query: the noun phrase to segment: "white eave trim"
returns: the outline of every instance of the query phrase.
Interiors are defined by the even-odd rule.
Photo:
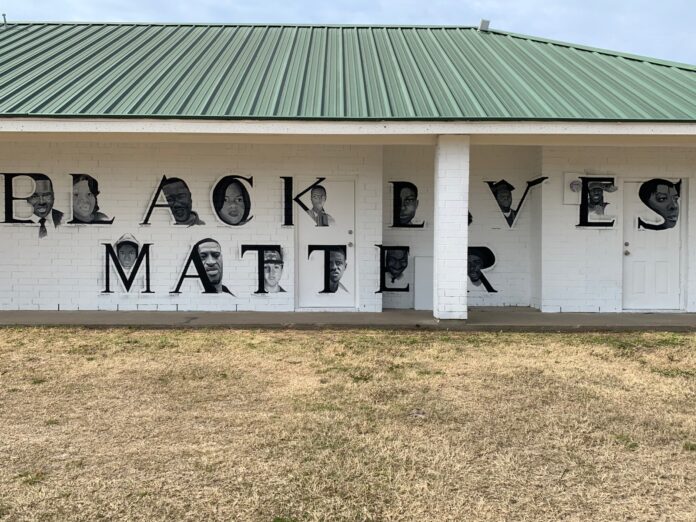
[[[696,123],[646,122],[496,122],[483,121],[473,122],[382,121],[378,122],[302,121],[279,121],[237,120],[223,121],[146,119],[0,118],[0,134],[23,133],[64,133],[79,134],[84,133],[149,134],[230,135],[361,136],[401,136],[461,134],[466,135],[509,135],[642,136],[696,136]]]

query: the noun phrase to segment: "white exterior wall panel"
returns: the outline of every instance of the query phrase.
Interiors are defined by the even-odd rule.
[[[295,228],[283,226],[283,188],[281,176],[348,178],[356,180],[356,231],[359,292],[357,310],[380,311],[378,253],[375,244],[381,243],[381,192],[382,150],[372,146],[199,144],[31,142],[0,143],[0,173],[44,173],[54,181],[55,207],[65,213],[61,227],[48,229],[48,237],[38,239],[38,225],[0,224],[4,252],[0,260],[0,309],[123,310],[257,310],[290,311],[295,310]],[[137,280],[129,295],[119,290],[118,276],[112,271],[113,294],[104,294],[104,243],[115,243],[124,233],[131,233],[142,243],[152,243],[151,264],[153,294],[142,294]],[[186,279],[179,295],[171,295],[193,243],[210,236],[222,243],[224,282],[236,296],[203,294],[198,280]],[[218,221],[210,201],[211,188],[220,177],[230,174],[253,176],[252,209],[253,219],[241,227],[229,226]],[[139,226],[162,175],[184,178],[192,192],[193,208],[207,224],[193,227],[174,226],[168,209],[154,209],[149,226]],[[89,174],[99,181],[99,209],[115,220],[113,225],[69,225],[73,173]],[[281,284],[287,293],[257,295],[257,260],[255,251],[241,256],[241,244],[281,244],[286,263]],[[304,188],[295,183],[295,194]],[[330,209],[330,194],[326,206]]]

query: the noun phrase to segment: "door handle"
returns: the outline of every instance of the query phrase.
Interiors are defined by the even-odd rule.
[[[627,250],[624,251],[624,256],[629,256],[630,254],[631,253]]]
[[[349,242],[348,245],[348,247],[353,247],[353,243],[351,242]]]

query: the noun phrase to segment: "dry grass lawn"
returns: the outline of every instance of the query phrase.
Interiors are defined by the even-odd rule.
[[[274,522],[325,520],[696,520],[696,336],[672,334],[490,334],[330,330],[318,331],[88,329],[78,328],[0,328],[0,520],[256,520]]]

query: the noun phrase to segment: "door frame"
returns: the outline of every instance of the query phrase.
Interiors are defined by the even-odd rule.
[[[637,309],[624,307],[624,270],[625,266],[623,253],[625,238],[624,233],[626,217],[624,203],[626,195],[625,183],[641,183],[660,176],[630,176],[619,178],[619,186],[622,196],[619,201],[620,213],[617,217],[620,221],[620,239],[621,271],[620,275],[621,281],[621,311],[628,313],[663,313],[686,312],[688,300],[688,255],[689,251],[688,238],[689,207],[688,202],[690,177],[683,173],[677,177],[682,180],[680,199],[680,227],[679,278],[680,292],[678,309]],[[669,176],[662,176],[666,179],[676,179]]]
[[[354,284],[355,298],[353,307],[300,307],[300,274],[299,263],[305,260],[300,251],[300,229],[299,220],[302,216],[301,209],[298,204],[293,204],[293,222],[295,223],[293,236],[294,244],[295,263],[294,270],[294,311],[299,312],[359,312],[360,300],[358,247],[357,242],[358,235],[357,224],[357,219],[358,209],[356,205],[358,198],[358,176],[353,174],[348,175],[343,175],[332,179],[326,175],[326,181],[348,181],[353,183],[353,230],[354,270]],[[300,176],[293,176],[293,181],[299,186],[309,185],[321,176],[310,176],[302,175]]]

